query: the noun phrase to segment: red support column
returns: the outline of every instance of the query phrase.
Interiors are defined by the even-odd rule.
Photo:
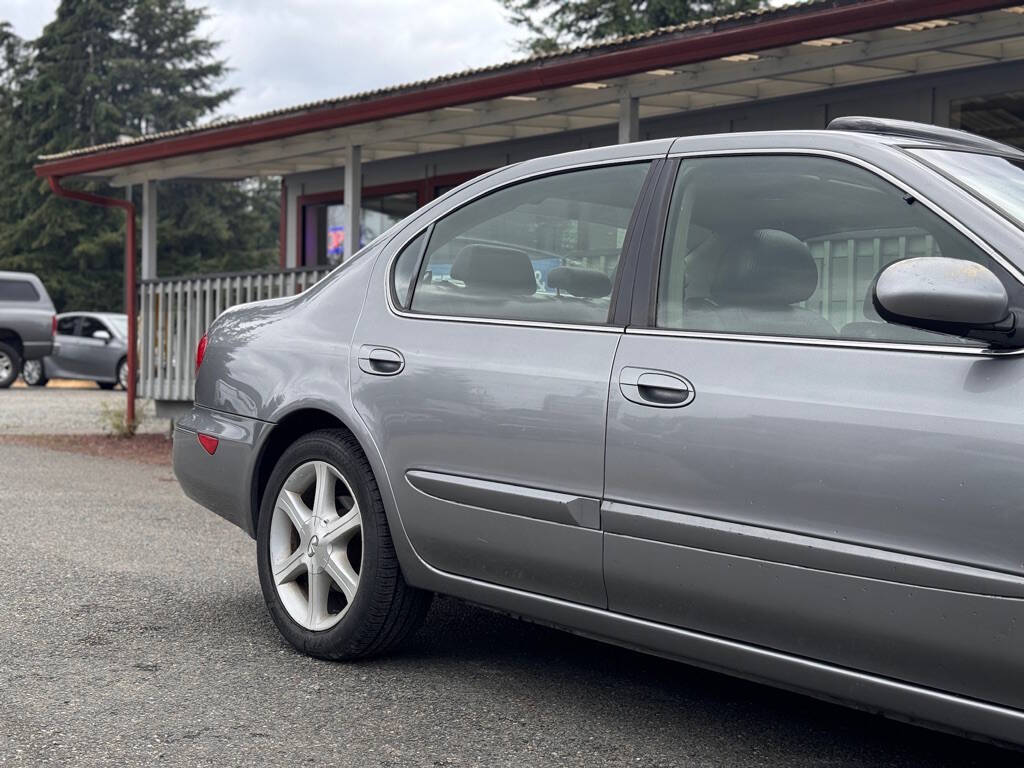
[[[124,209],[126,216],[124,288],[125,294],[125,307],[128,318],[127,363],[128,367],[127,396],[125,419],[128,424],[135,422],[135,409],[137,366],[136,257],[135,239],[136,235],[136,211],[132,201],[106,197],[82,191],[68,190],[61,186],[59,177],[49,175],[48,180],[53,192],[59,196],[105,207],[114,207]]]

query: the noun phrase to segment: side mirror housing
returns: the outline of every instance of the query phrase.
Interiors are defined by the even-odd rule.
[[[111,335],[108,331],[101,329],[93,331],[92,338],[104,341],[104,343],[109,343],[111,340]]]
[[[1024,346],[1024,332],[1018,332],[1018,314],[1010,309],[1007,291],[997,276],[985,266],[966,260],[941,257],[917,257],[892,263],[881,272],[874,287],[873,302],[876,310],[883,320],[926,330],[982,340],[997,348],[1018,348]]]

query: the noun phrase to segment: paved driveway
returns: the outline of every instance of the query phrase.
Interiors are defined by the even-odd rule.
[[[285,646],[264,611],[254,567],[254,545],[245,535],[183,498],[169,469],[5,443],[0,435],[0,563],[0,765],[150,765],[156,762],[187,765],[496,766],[981,766],[1020,766],[1022,754],[1006,752],[509,619],[450,600],[440,600],[409,648],[395,657],[348,665],[312,661]]]

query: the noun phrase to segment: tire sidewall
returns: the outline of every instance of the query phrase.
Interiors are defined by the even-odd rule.
[[[7,388],[12,385],[20,374],[22,365],[22,358],[13,347],[5,343],[0,342],[0,352],[9,358],[11,366],[11,372],[7,377],[0,379],[0,389]]]
[[[276,625],[284,637],[299,649],[315,656],[334,656],[348,647],[355,647],[378,598],[377,575],[380,562],[381,547],[390,545],[389,537],[381,525],[387,526],[376,484],[364,461],[349,448],[328,434],[318,431],[301,438],[284,452],[270,476],[262,502],[257,527],[257,563],[260,582],[266,604]],[[357,592],[344,617],[331,629],[320,631],[307,630],[293,620],[278,595],[271,573],[269,547],[271,523],[276,500],[284,483],[294,470],[303,464],[315,460],[326,461],[339,470],[351,489],[359,505],[362,525],[362,555]]]

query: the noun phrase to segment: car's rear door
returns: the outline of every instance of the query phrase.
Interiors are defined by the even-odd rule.
[[[662,220],[650,234],[651,280],[638,281],[634,320],[616,351],[609,407],[605,504],[602,509],[609,608],[615,611],[1018,707],[1024,704],[1024,583],[1022,488],[1024,482],[1024,357],[994,357],[962,340],[885,324],[872,311],[868,292],[880,268],[901,257],[938,254],[986,264],[1001,276],[1016,306],[1023,305],[1018,275],[912,193],[872,170],[832,156],[751,154],[683,159]]]
[[[355,335],[352,392],[356,408],[377,439],[391,479],[403,525],[420,558],[442,571],[604,607],[599,509],[603,486],[604,443],[609,375],[622,327],[610,322],[613,292],[640,208],[641,193],[654,165],[650,157],[634,157],[615,163],[553,171],[525,178],[470,201],[396,238],[380,258],[372,285],[390,287],[390,295],[374,291],[367,299]]]

